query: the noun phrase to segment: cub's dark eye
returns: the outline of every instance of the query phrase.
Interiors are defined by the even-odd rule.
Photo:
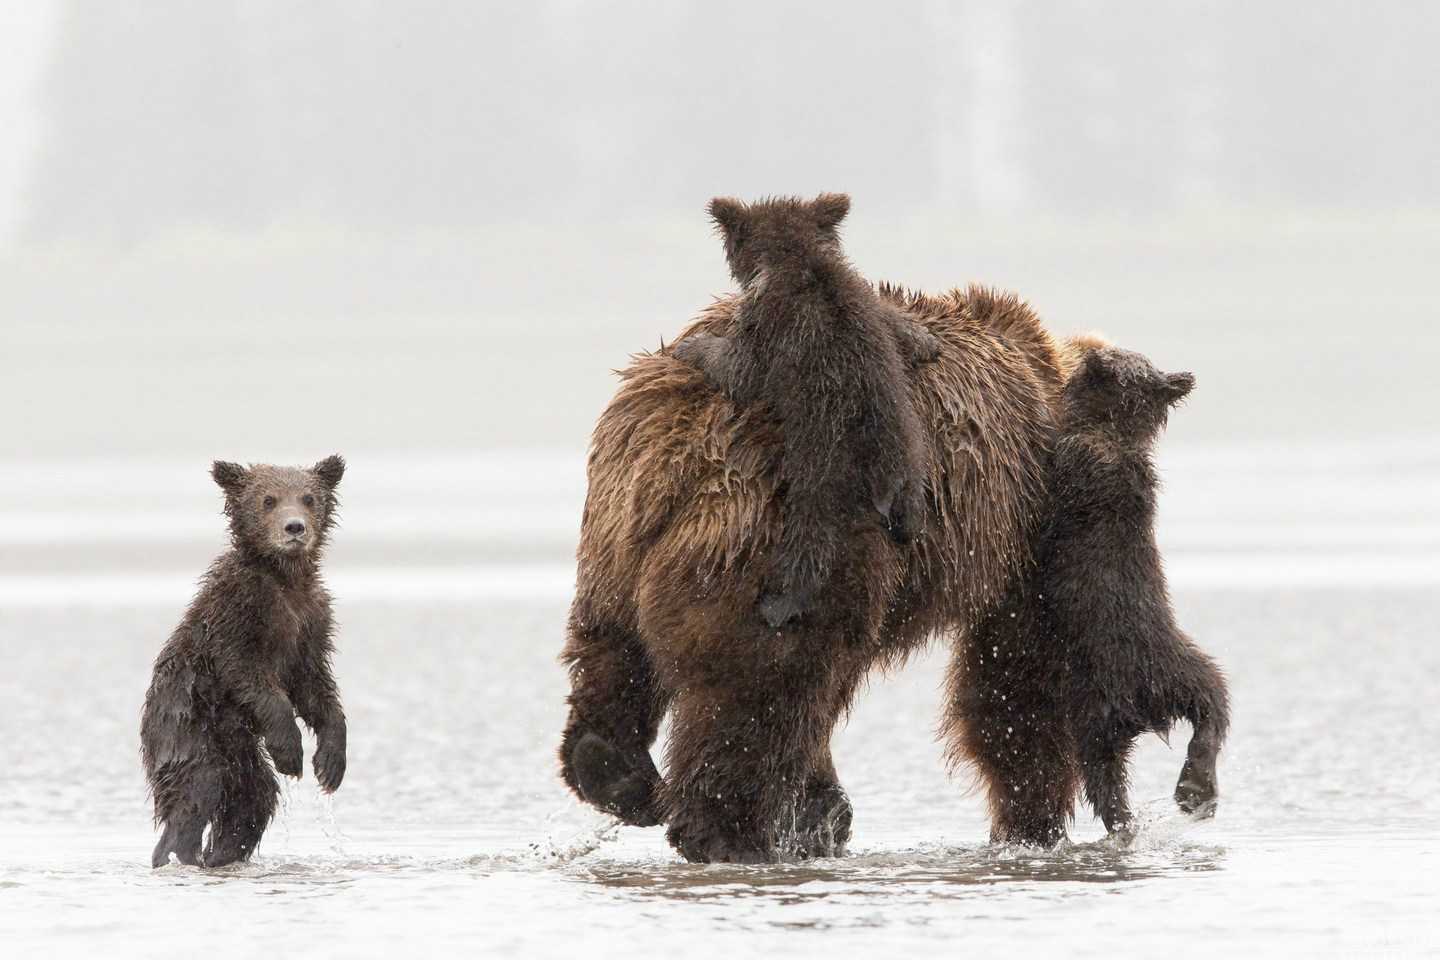
[[[314,496],[306,493],[301,499],[302,504],[307,508],[313,508],[316,502]]]
[[[263,500],[263,507],[267,510],[271,510],[275,507],[277,502],[275,496],[266,496]]]

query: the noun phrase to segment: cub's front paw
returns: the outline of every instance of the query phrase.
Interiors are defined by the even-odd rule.
[[[671,355],[684,363],[704,369],[711,354],[719,345],[721,339],[711,334],[697,333],[673,343],[670,347]]]
[[[302,777],[303,761],[301,740],[299,730],[292,725],[292,729],[272,738],[267,735],[265,746],[277,771],[283,775],[298,778]]]
[[[346,769],[346,753],[344,744],[332,740],[322,740],[312,760],[317,781],[324,792],[332,793],[341,785]]]
[[[903,357],[912,365],[917,365],[935,362],[941,357],[941,341],[922,324],[908,318],[901,317],[896,328]]]

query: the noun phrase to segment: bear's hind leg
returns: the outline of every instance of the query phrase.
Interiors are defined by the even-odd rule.
[[[187,865],[199,865],[204,829],[210,821],[220,793],[217,773],[202,761],[188,759],[171,761],[148,773],[155,800],[156,821],[163,824],[163,830],[152,853],[152,867],[157,868],[168,864],[172,852],[180,863]],[[203,749],[197,748],[196,753],[203,756]]]
[[[252,742],[248,749],[231,758],[222,780],[221,794],[212,823],[211,837],[202,855],[203,863],[208,869],[250,859],[273,816],[277,806],[279,786],[269,765],[263,757],[257,744]]]
[[[831,747],[834,725],[841,714],[847,710],[870,665],[865,658],[847,658],[838,664],[828,686],[831,694],[827,702],[816,711],[817,723],[830,725],[817,730],[818,739],[813,765],[807,777],[797,817],[795,845],[797,856],[803,859],[844,856],[852,834],[853,807],[838,778]]]
[[[823,678],[792,676],[779,664],[769,675],[742,669],[729,678],[678,684],[666,782],[668,840],[686,859],[695,862],[761,863],[801,856],[804,838],[798,835],[810,775],[834,725],[835,714],[826,707],[831,699],[822,695]]]
[[[848,796],[839,781],[828,746],[816,767],[807,779],[798,815],[797,832],[797,854],[804,859],[843,856],[852,833],[853,809]]]
[[[197,809],[192,807],[186,810],[172,812],[166,821],[163,831],[152,854],[152,869],[167,865],[171,854],[175,854],[179,863],[192,866],[199,866],[203,833],[208,818]]]
[[[1213,660],[1192,646],[1186,650],[1185,666],[1172,699],[1171,713],[1174,717],[1188,719],[1193,729],[1185,761],[1174,792],[1175,801],[1184,812],[1198,818],[1213,817],[1218,801],[1217,763],[1229,726],[1229,702],[1227,686],[1223,675]]]
[[[975,769],[986,790],[991,819],[991,842],[1051,848],[1065,839],[1079,785],[1074,744],[1052,674],[1054,653],[1047,645],[1034,639],[1039,634],[1029,628],[1035,610],[1012,599],[978,626],[956,652],[948,682],[949,709],[944,725],[949,759],[953,766],[965,761]]]
[[[661,779],[648,749],[655,740],[666,703],[645,649],[634,635],[618,628],[593,626],[572,614],[568,640],[562,659],[569,665],[572,689],[568,699],[571,708],[562,739],[560,754],[563,779],[580,799],[635,826],[651,826],[662,822],[655,797]]]

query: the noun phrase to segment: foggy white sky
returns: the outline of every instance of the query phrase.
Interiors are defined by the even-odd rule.
[[[43,65],[52,45],[56,8],[55,0],[0,0],[0,250],[16,239],[23,207],[23,188],[39,146],[39,105],[37,101]]]
[[[1172,429],[1179,439],[1358,436],[1432,429],[1439,338],[1432,279],[1440,203],[1440,5],[1423,0],[1165,4],[1126,0],[1061,5],[1024,0],[641,3],[283,0],[0,1],[0,405],[20,414],[0,441],[0,458],[218,451],[245,460],[273,448],[580,448],[626,357],[670,337],[729,280],[702,208],[710,196],[850,191],[847,251],[866,275],[935,290],[976,281],[1020,291],[1059,334],[1097,328],[1169,366],[1195,369],[1202,387]]]

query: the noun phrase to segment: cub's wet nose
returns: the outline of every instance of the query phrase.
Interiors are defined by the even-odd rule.
[[[304,534],[306,529],[305,523],[298,519],[292,519],[285,524],[284,529],[285,533],[292,536],[299,536]]]

